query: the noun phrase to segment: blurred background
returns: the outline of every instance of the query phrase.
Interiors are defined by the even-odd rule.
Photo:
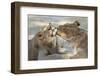
[[[88,22],[88,18],[86,17],[82,17],[68,16],[60,16],[46,15],[35,15],[29,14],[28,17],[28,32],[29,38],[30,40],[33,36],[34,37],[35,34],[41,30],[42,30],[42,27],[48,25],[50,23],[55,27],[60,26],[58,25],[62,25],[66,23],[72,23],[77,20],[79,23],[80,21],[80,27],[86,30],[89,28],[87,28]]]

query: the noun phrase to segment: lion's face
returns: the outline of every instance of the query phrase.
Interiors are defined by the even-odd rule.
[[[37,33],[36,38],[40,44],[44,46],[55,47],[56,46],[55,43],[55,38],[56,32],[56,28],[52,27],[48,25],[49,26],[45,26],[43,29],[42,31],[41,29],[41,31]]]
[[[79,33],[79,23],[78,22],[76,23],[75,21],[74,23],[70,23],[69,25],[69,23],[62,25],[61,24],[58,28],[57,34],[62,37],[65,38],[69,39],[75,36]]]

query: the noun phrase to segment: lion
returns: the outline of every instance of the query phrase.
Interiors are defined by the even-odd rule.
[[[49,23],[49,25],[44,27],[43,28],[43,29],[36,34],[29,42],[29,46],[28,44],[29,50],[28,48],[29,52],[28,56],[29,60],[38,60],[39,49],[40,50],[45,49],[46,50],[46,54],[44,55],[50,55],[58,52],[57,51],[56,48],[57,50],[56,45],[56,37],[55,39],[56,31],[58,31],[54,28],[50,26],[52,25]]]
[[[67,53],[63,52],[64,53],[66,54],[62,55],[66,58],[84,58],[88,56],[88,37],[87,32],[83,29],[80,28],[80,23],[77,21],[76,21],[72,23],[67,23],[63,25],[59,25],[57,32],[57,35],[61,37],[62,38],[67,41],[67,42],[73,49],[71,53],[70,53],[65,52]]]

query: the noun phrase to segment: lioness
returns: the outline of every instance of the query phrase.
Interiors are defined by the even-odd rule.
[[[44,55],[48,55],[53,54],[59,52],[55,49],[57,49],[56,46],[56,38],[55,37],[57,29],[56,31],[55,28],[51,27],[51,26],[50,22],[49,25],[44,27],[44,28],[33,37],[32,40],[29,41],[29,46],[27,47],[29,47],[28,51],[29,51],[28,55],[28,59],[31,60],[37,60],[38,58],[39,50],[43,50],[42,49],[46,50],[46,54]]]
[[[88,53],[88,39],[87,32],[79,27],[80,25],[81,24],[77,21],[76,21],[72,23],[67,23],[63,25],[60,25],[58,28],[57,35],[58,35],[64,39],[69,43],[69,46],[70,44],[73,49],[73,52],[72,53],[68,53],[64,54],[64,57],[67,58],[83,58],[87,57]]]

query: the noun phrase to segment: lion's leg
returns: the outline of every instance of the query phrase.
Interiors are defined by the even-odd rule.
[[[33,48],[29,49],[28,59],[31,60],[38,60],[38,58],[39,50],[36,48]]]

